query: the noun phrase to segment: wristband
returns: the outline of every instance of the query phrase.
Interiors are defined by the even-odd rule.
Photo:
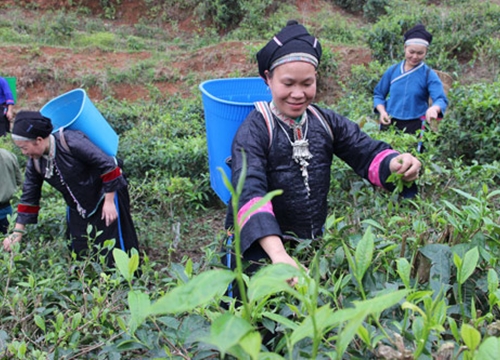
[[[22,235],[26,234],[26,230],[18,229],[14,229],[12,231],[17,233],[24,234]]]

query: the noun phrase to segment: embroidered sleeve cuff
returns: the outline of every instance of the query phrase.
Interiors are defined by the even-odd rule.
[[[101,178],[104,183],[112,181],[116,179],[122,175],[122,172],[120,168],[118,167],[115,168],[115,169],[105,174],[101,175]]]
[[[36,205],[19,204],[18,207],[18,213],[31,214],[38,214],[39,210],[40,210],[40,206]]]
[[[368,178],[371,183],[376,186],[381,187],[385,187],[384,184],[385,181],[390,174],[390,170],[388,168],[388,162],[384,160],[390,160],[400,154],[396,151],[391,149],[387,149],[377,154],[371,163],[369,169],[369,173]]]
[[[267,212],[261,212],[253,215],[246,225],[241,231],[241,251],[245,259],[249,258],[245,252],[253,246],[260,248],[260,245],[257,243],[260,238],[271,235],[282,237],[282,232],[274,216]]]
[[[270,201],[266,202],[265,204],[254,211],[247,216],[243,222],[243,217],[248,210],[255,204],[260,200],[263,198],[261,197],[255,197],[249,201],[243,206],[241,208],[238,213],[238,222],[241,228],[244,226],[253,215],[264,212],[269,213],[274,216],[274,214],[272,204]]]

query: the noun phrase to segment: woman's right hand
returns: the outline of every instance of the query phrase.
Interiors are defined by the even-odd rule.
[[[22,234],[18,233],[12,233],[12,234],[6,237],[3,242],[3,246],[4,250],[8,252],[12,251],[12,246],[16,243],[20,242],[22,238]]]
[[[391,118],[389,114],[385,111],[381,112],[380,111],[380,115],[379,120],[380,124],[385,125],[390,125],[391,121]]]
[[[288,264],[294,266],[295,268],[299,268],[297,262],[289,255],[284,247],[280,237],[276,236],[267,236],[259,240],[261,246],[268,255],[271,260],[273,264],[282,263]],[[299,278],[295,277],[287,280],[290,286],[295,286]]]

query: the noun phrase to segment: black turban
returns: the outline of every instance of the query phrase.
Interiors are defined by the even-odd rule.
[[[421,39],[427,41],[429,45],[431,44],[432,40],[432,34],[431,34],[427,31],[426,30],[424,25],[422,24],[417,24],[412,28],[407,31],[404,35],[404,41],[406,42],[407,40],[414,39]]]
[[[260,76],[265,79],[265,70],[269,70],[274,61],[286,55],[294,53],[304,53],[309,54],[316,58],[319,64],[322,52],[321,46],[318,40],[313,36],[309,34],[305,27],[294,20],[290,20],[284,28],[258,52],[256,56],[257,58]]]
[[[12,130],[12,134],[31,139],[35,139],[38,137],[46,138],[50,135],[53,129],[53,126],[50,119],[43,116],[40,112],[32,111],[20,111],[16,116]]]

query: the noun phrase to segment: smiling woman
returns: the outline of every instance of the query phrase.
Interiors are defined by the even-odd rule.
[[[377,186],[393,190],[392,185],[385,183],[391,173],[399,173],[408,181],[416,180],[420,167],[420,162],[410,154],[400,154],[384,142],[374,140],[360,130],[357,124],[330,110],[311,105],[316,95],[316,71],[320,61],[322,52],[318,39],[308,33],[305,27],[294,21],[290,22],[257,53],[259,72],[271,89],[272,99],[270,103],[260,103],[259,108],[250,113],[239,128],[232,144],[232,184],[235,189],[247,161],[246,177],[238,205],[236,218],[241,229],[241,252],[245,260],[253,263],[249,271],[255,270],[261,260],[269,259],[274,263],[286,263],[297,267],[296,261],[285,251],[284,242],[290,240],[321,238],[327,214],[327,196],[329,188],[332,160],[335,155],[352,167],[355,172]],[[268,193],[280,189],[284,193],[272,199],[246,217],[246,213]],[[231,230],[234,226],[233,209],[228,207],[226,227]],[[275,127],[270,145],[268,127]],[[236,265],[224,259],[232,268]]]

